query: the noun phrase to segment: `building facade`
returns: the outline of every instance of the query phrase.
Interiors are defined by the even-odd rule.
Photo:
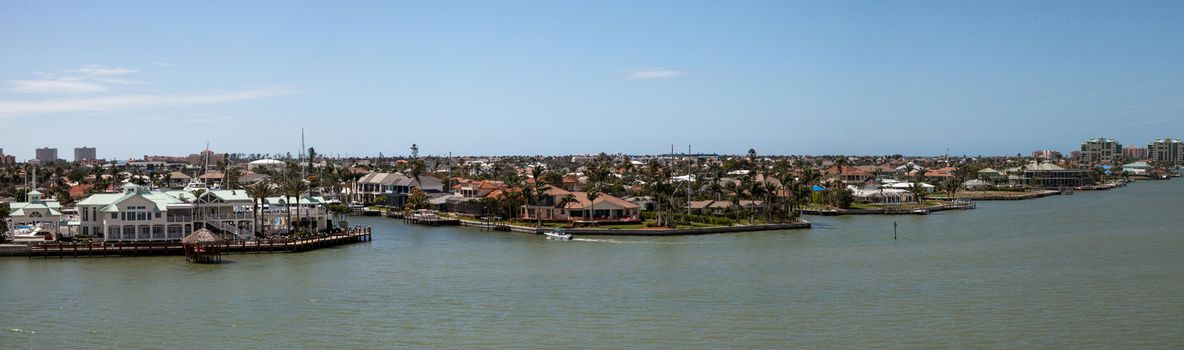
[[[1063,157],[1062,156],[1061,152],[1053,150],[1037,150],[1032,152],[1032,157],[1037,158],[1048,160],[1057,160]]]
[[[1122,147],[1120,143],[1114,139],[1102,137],[1087,139],[1081,146],[1080,161],[1085,163],[1098,164],[1113,164],[1122,153]]]
[[[74,162],[78,162],[81,163],[85,161],[92,161],[97,159],[96,154],[96,149],[92,147],[79,147],[74,149]]]
[[[1147,157],[1151,160],[1162,162],[1174,165],[1179,165],[1184,164],[1184,144],[1180,139],[1162,138],[1154,140],[1147,148],[1148,153]]]
[[[263,200],[262,208],[258,208],[260,220],[256,220],[254,199],[247,196],[244,190],[194,190],[190,189],[159,191],[132,184],[125,184],[119,193],[105,193],[92,195],[76,204],[80,220],[77,232],[108,241],[172,241],[179,240],[199,229],[205,228],[217,233],[225,239],[254,239],[257,223],[261,232],[277,233],[286,232],[289,227],[307,227],[314,231],[330,228],[330,214],[325,206],[325,200],[320,197],[303,195],[298,198],[270,197]]]
[[[1131,146],[1126,146],[1128,147],[1123,148],[1122,155],[1124,158],[1133,159],[1146,159],[1148,156],[1148,148],[1144,148]]]
[[[45,147],[36,149],[35,153],[35,157],[40,163],[45,164],[55,163],[58,159],[58,152],[56,148]]]

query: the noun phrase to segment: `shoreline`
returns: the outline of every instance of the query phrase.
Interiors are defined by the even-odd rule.
[[[607,229],[585,228],[565,228],[564,231],[577,236],[583,235],[594,236],[685,236],[711,234],[783,230],[794,229],[809,229],[813,225],[808,221],[800,219],[798,223],[762,224],[727,226],[695,228],[653,229]],[[500,227],[507,231],[540,235],[552,229],[545,227],[536,227],[513,225],[496,225],[460,220],[460,226],[497,230]]]

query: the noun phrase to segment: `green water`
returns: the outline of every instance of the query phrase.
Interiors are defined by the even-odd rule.
[[[215,266],[188,264],[182,258],[0,259],[0,348],[379,348],[402,347],[524,348],[917,348],[1184,348],[1184,180],[1163,182],[1139,182],[1122,189],[1024,201],[980,202],[979,209],[922,216],[808,217],[817,224],[810,230],[661,238],[584,237],[572,242],[548,242],[537,236],[466,229],[417,227],[382,218],[354,218],[353,223],[375,226],[374,242],[298,254],[227,255],[231,263]],[[899,240],[892,240],[892,222],[899,223]]]

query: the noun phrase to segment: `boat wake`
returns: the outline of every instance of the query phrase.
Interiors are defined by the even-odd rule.
[[[17,328],[10,328],[9,331],[18,333],[29,334],[36,334],[36,331],[19,329]]]
[[[576,237],[571,240],[573,241],[584,242],[599,243],[622,244],[657,244],[672,245],[695,244],[708,244],[711,242],[693,241],[673,241],[669,242],[665,241],[637,240],[600,239],[584,238]]]

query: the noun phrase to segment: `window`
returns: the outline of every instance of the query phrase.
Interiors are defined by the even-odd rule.
[[[111,213],[110,218],[113,219],[117,219],[118,217],[118,213]]]
[[[89,227],[85,226],[84,225],[81,229],[81,233],[84,235],[89,235]]]

